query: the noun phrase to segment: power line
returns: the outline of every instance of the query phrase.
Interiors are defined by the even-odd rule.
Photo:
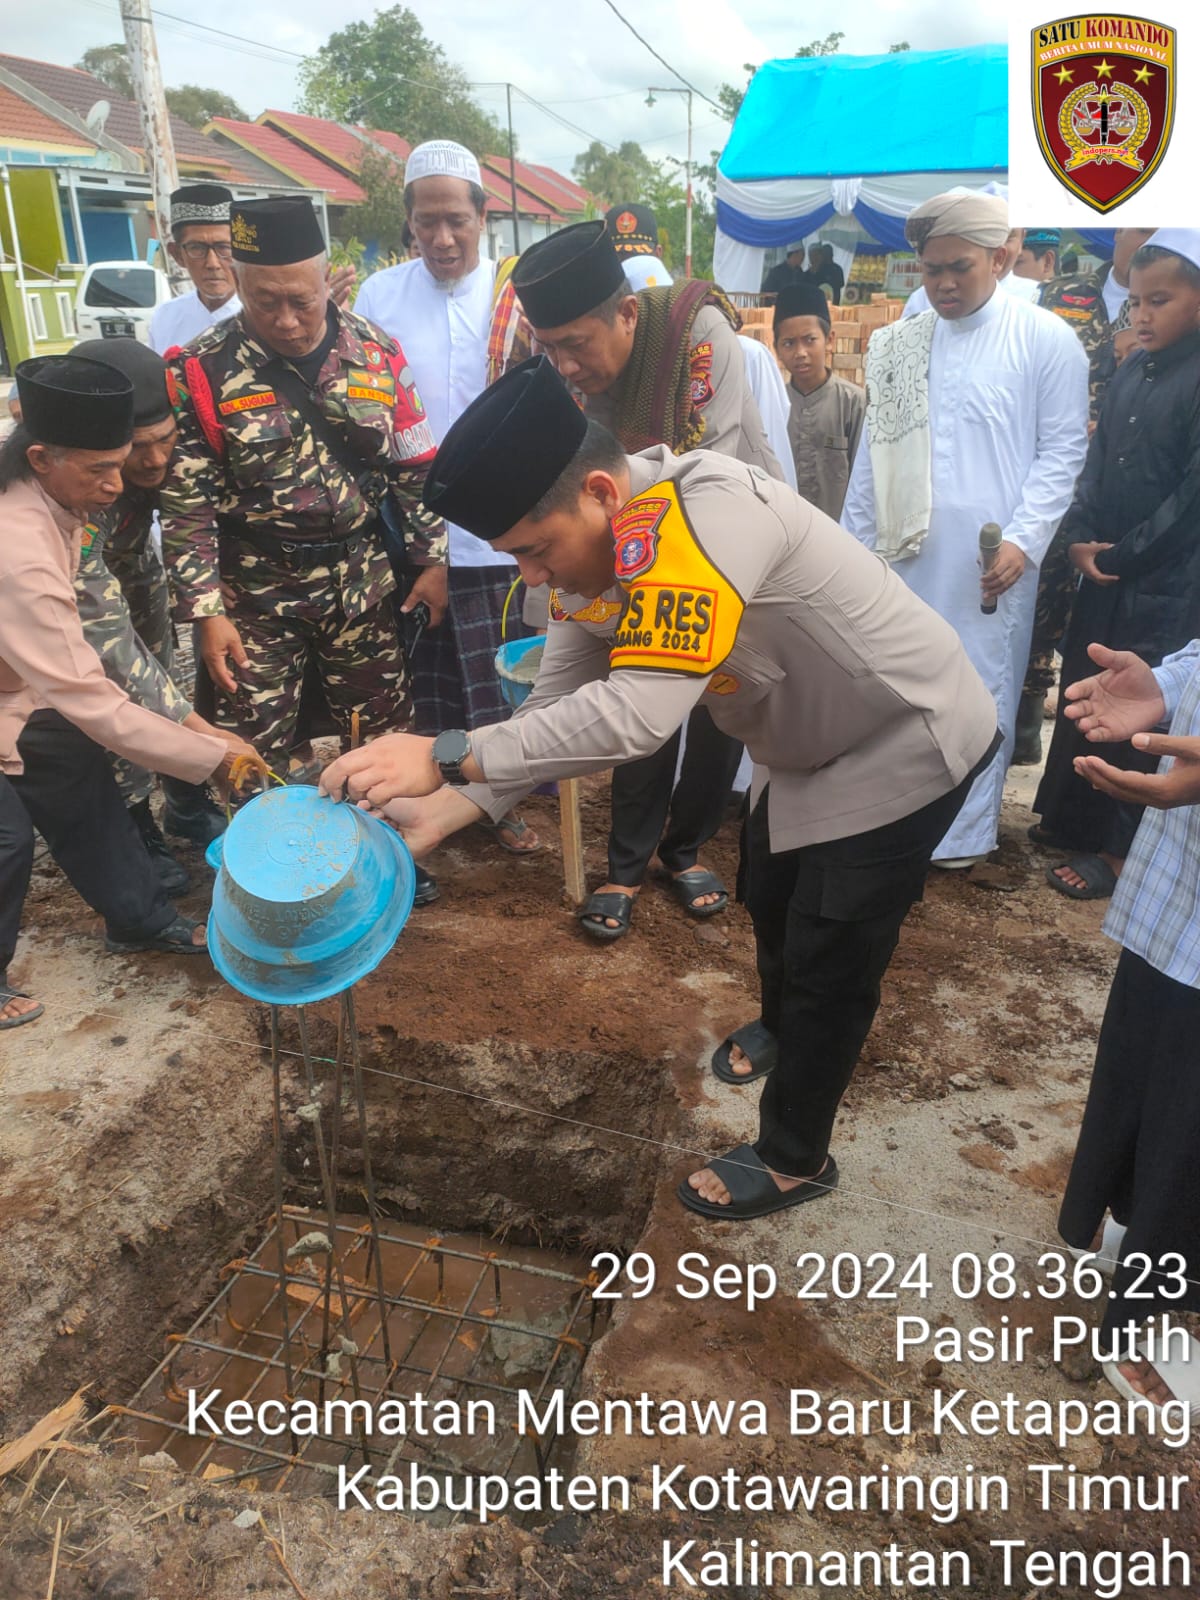
[[[683,85],[723,115],[723,108],[716,102],[697,88],[685,78],[645,39],[620,11],[613,0],[604,0],[609,8],[618,19],[649,52]]]

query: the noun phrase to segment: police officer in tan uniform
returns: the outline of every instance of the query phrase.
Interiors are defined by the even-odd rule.
[[[697,449],[715,451],[755,465],[777,479],[784,475],[766,436],[736,331],[741,319],[724,294],[711,282],[693,280],[632,293],[607,225],[595,220],[568,227],[531,246],[519,259],[511,277],[536,343],[579,396],[586,415],[613,432],[628,452],[663,443],[678,454]],[[628,932],[634,900],[656,849],[674,896],[693,918],[719,915],[729,899],[721,880],[698,863],[698,852],[722,823],[741,757],[739,743],[721,733],[701,708],[688,722],[682,767],[676,783],[679,738],[675,735],[644,760],[621,767],[613,775],[607,883],[591,895],[580,916],[586,933],[610,941]]]
[[[558,599],[534,692],[509,723],[427,739],[388,735],[327,767],[321,787],[383,808],[419,853],[483,814],[495,815],[541,782],[603,770],[657,749],[703,699],[720,728],[744,741],[756,765],[746,864],[762,986],[762,1016],[731,1036],[713,1056],[717,1075],[734,1084],[765,1076],[758,1138],[692,1176],[678,1191],[688,1207],[712,1217],[752,1218],[814,1198],[836,1185],[838,1172],[828,1148],[834,1116],[879,1003],[880,984],[910,906],[920,898],[930,857],[976,777],[998,749],[994,704],[952,630],[880,560],[848,538],[830,519],[756,468],[702,451],[678,458],[662,446],[629,458],[606,430],[584,418],[548,364],[533,360],[513,370],[469,407],[446,437],[426,483],[426,504],[516,557],[527,583],[551,582]]]

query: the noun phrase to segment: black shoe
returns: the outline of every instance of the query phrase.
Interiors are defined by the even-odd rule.
[[[419,865],[414,864],[416,876],[416,888],[414,898],[414,906],[419,907],[428,905],[436,901],[440,896],[440,890],[436,880]]]
[[[1040,690],[1021,694],[1015,728],[1015,739],[1012,765],[1033,766],[1040,764],[1042,757],[1041,735],[1044,718],[1045,693]]]
[[[225,831],[227,824],[225,814],[213,801],[205,784],[193,785],[174,779],[164,777],[162,781],[165,799],[164,823],[168,832],[204,848]]]
[[[146,799],[129,808],[129,814],[137,827],[149,857],[164,891],[172,898],[185,894],[191,885],[188,872],[173,856],[151,812],[150,801]]]

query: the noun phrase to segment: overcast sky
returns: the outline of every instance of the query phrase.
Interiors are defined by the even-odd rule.
[[[652,157],[686,153],[684,97],[662,96],[652,109],[645,106],[646,87],[675,81],[599,0],[522,0],[508,7],[495,0],[409,0],[425,31],[472,80],[509,79],[580,130],[567,129],[542,111],[514,97],[514,119],[522,156],[570,172],[573,159],[595,137],[615,145],[628,138],[641,142]],[[837,24],[844,32],[842,52],[868,54],[906,38],[915,49],[941,49],[1005,39],[1008,15],[998,0],[972,0],[964,7],[886,0],[844,0],[840,7],[801,7],[788,0],[652,0],[617,0],[620,9],[647,40],[697,89],[713,96],[720,82],[744,82],[741,64],[785,56]],[[374,0],[209,0],[170,0],[155,16],[165,83],[170,86],[188,82],[225,89],[253,116],[268,108],[293,109],[297,92],[295,57],[317,50],[333,30],[387,8]],[[86,49],[122,38],[118,0],[55,0],[39,6],[4,0],[3,52],[74,65]],[[699,160],[723,143],[727,125],[699,99],[694,106],[695,147]],[[504,114],[503,86],[480,86],[476,97],[502,121]],[[257,42],[244,44],[175,19],[189,19]]]

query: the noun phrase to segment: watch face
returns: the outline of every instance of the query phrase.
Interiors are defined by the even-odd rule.
[[[446,730],[437,736],[434,742],[433,751],[434,760],[441,765],[458,765],[467,758],[470,750],[470,743],[467,734],[461,730]]]

